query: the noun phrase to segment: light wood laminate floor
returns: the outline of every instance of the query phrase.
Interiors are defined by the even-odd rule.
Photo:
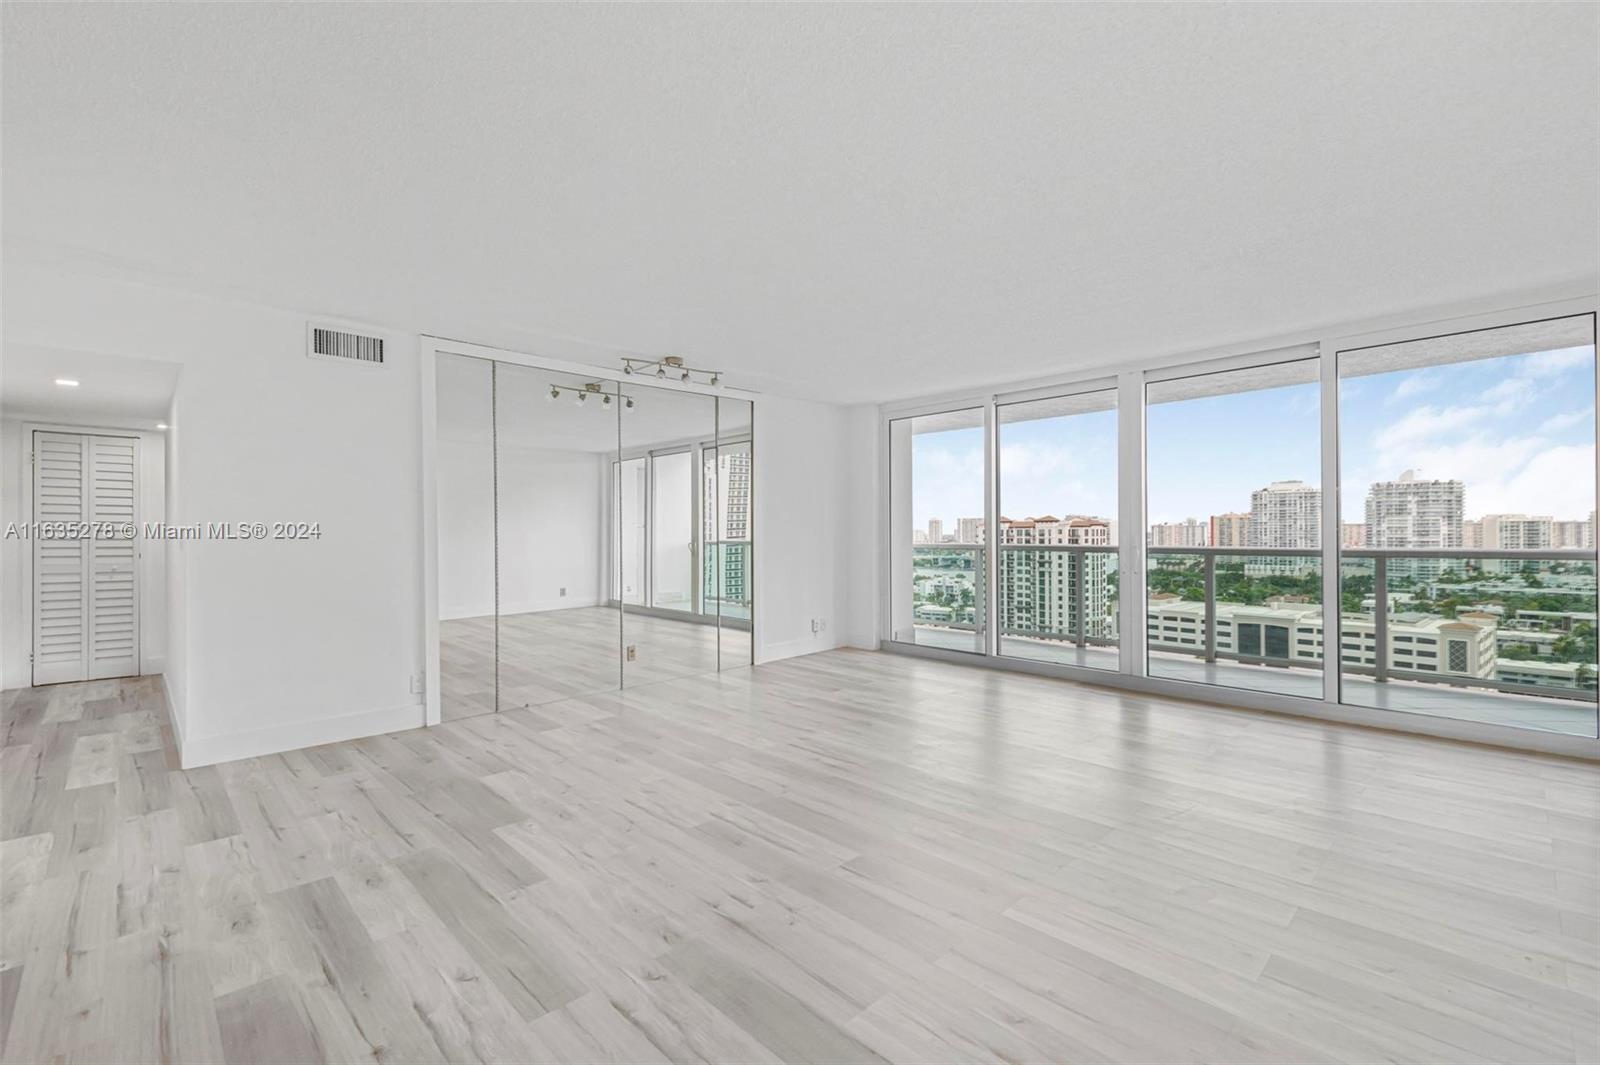
[[[844,1061],[1566,1062],[1595,1060],[1600,796],[1595,765],[1240,712],[896,656],[836,652],[188,772],[177,770],[155,682],[101,682],[4,694],[1,993],[5,1061]]]
[[[583,607],[502,616],[499,628],[499,708],[528,708],[564,699],[656,683],[666,679],[749,665],[752,656],[750,628],[723,627],[628,610],[622,619],[614,607]],[[440,625],[441,716],[448,721],[495,711],[496,651],[495,617],[489,616],[443,620]],[[624,660],[624,647],[633,647],[633,660]]]

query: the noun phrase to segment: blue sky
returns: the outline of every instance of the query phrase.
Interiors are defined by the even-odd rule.
[[[1421,477],[1464,480],[1466,517],[1517,512],[1581,520],[1594,508],[1594,348],[1582,347],[1365,376],[1341,382],[1343,520],[1362,521],[1367,486],[1414,467]],[[1319,484],[1318,384],[1307,384],[1155,405],[1147,413],[1148,501],[1151,522],[1201,518],[1231,510],[1248,511],[1251,491],[1277,479]],[[1109,411],[1001,425],[1001,508],[1008,517],[1079,513],[1115,518],[1115,413]],[[976,428],[913,437],[913,522],[919,529],[936,516],[952,531],[957,517],[982,515],[982,433]]]

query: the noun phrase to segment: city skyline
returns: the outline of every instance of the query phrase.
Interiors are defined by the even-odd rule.
[[[1557,521],[1584,521],[1595,507],[1593,480],[1570,472],[1594,467],[1594,348],[1586,346],[1370,375],[1341,381],[1342,523],[1363,523],[1369,485],[1395,480],[1410,468],[1421,479],[1463,481],[1465,520],[1506,513],[1548,516]],[[1299,480],[1314,488],[1320,484],[1317,383],[1154,404],[1147,411],[1148,525],[1175,523],[1249,509],[1250,493],[1274,482]],[[1000,451],[1001,511],[1011,518],[1070,513],[1116,519],[1115,411],[1003,424]],[[959,519],[982,515],[983,455],[981,428],[915,436],[912,524],[923,529],[931,516],[953,528]],[[1208,462],[1194,462],[1196,442],[1205,442]]]

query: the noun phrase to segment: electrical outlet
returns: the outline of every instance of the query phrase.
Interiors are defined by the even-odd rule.
[[[811,621],[811,630],[814,635],[820,631],[818,619],[813,618]]]
[[[412,674],[410,677],[410,690],[411,694],[419,695],[425,693],[425,678],[423,674]]]

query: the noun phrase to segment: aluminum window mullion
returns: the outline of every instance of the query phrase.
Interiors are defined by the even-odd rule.
[[[1119,374],[1117,389],[1118,461],[1118,487],[1119,649],[1120,673],[1141,678],[1147,674],[1146,643],[1146,610],[1144,540],[1146,501],[1144,375],[1137,370]]]
[[[1331,707],[1337,706],[1341,697],[1342,668],[1341,527],[1342,523],[1338,423],[1338,376],[1337,353],[1326,342],[1318,344],[1320,393],[1320,461],[1322,485],[1321,560],[1322,570],[1323,618],[1323,701]]]
[[[985,455],[984,459],[985,543],[983,558],[985,587],[980,598],[980,608],[983,612],[984,654],[989,657],[997,657],[999,653],[997,617],[998,619],[999,493],[1000,489],[997,404],[991,396],[984,404],[985,431],[984,436]]]

